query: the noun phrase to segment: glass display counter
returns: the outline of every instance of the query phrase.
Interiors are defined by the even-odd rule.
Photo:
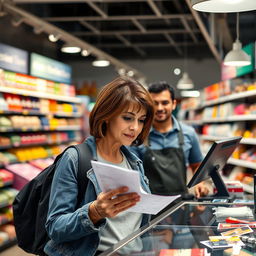
[[[208,255],[215,256],[229,256],[234,255],[243,256],[252,255],[256,256],[256,247],[255,243],[244,242],[242,246],[238,244],[229,248],[225,246],[221,248],[210,248],[201,242],[206,241],[213,236],[221,236],[221,233],[228,230],[219,230],[218,223],[225,223],[226,217],[230,216],[218,214],[214,214],[214,211],[218,210],[222,207],[228,208],[229,212],[235,213],[241,219],[246,219],[249,221],[254,221],[253,208],[252,204],[217,203],[193,202],[184,202],[180,202],[166,210],[158,216],[151,220],[151,222],[133,233],[106,251],[100,254],[100,256],[167,256],[204,256]],[[246,234],[247,238],[252,238],[256,237],[256,229],[251,229],[250,233]],[[244,209],[248,210],[252,215],[242,216]]]

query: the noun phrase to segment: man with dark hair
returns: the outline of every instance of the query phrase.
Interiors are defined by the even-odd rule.
[[[134,151],[143,161],[146,176],[149,178],[149,183],[152,193],[156,194],[165,195],[181,194],[186,196],[188,192],[186,186],[187,168],[190,167],[194,173],[203,158],[201,152],[197,135],[193,127],[187,125],[179,122],[177,120],[172,114],[173,111],[176,107],[175,92],[174,88],[164,81],[161,81],[150,85],[148,89],[155,104],[155,115],[152,128],[148,138],[147,144],[133,149]],[[198,197],[208,194],[208,188],[203,183],[196,186],[195,189],[195,195]]]

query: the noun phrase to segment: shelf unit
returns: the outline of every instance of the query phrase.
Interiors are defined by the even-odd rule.
[[[240,123],[245,124],[246,127],[250,128],[256,119],[256,113],[236,114],[230,114],[225,117],[218,117],[218,110],[222,114],[218,109],[213,118],[203,118],[203,111],[210,110],[207,108],[215,108],[213,111],[216,111],[217,108],[221,109],[219,105],[226,103],[238,104],[245,103],[254,103],[256,99],[256,90],[251,90],[220,97],[220,98],[212,100],[206,101],[202,101],[198,106],[191,109],[187,109],[188,113],[184,116],[192,117],[196,117],[196,119],[188,120],[182,120],[183,122],[188,124],[194,126],[199,133],[199,138],[203,143],[208,141],[210,143],[217,140],[221,140],[231,136],[235,136],[238,134],[232,134],[231,131],[225,134],[221,135],[220,131],[214,131],[214,129],[208,129],[210,134],[202,134],[203,128],[205,126],[217,125],[221,125],[230,124],[231,127],[234,123]],[[235,158],[231,157],[228,161],[229,165],[242,167],[251,172],[256,173],[256,161],[249,161]],[[247,148],[253,148],[256,144],[256,137],[248,138],[248,136],[242,138],[240,144]],[[247,184],[243,184],[244,190],[249,193],[253,193],[253,187]],[[202,118],[200,118],[200,113],[201,115]]]
[[[16,244],[16,239],[10,239],[12,240],[7,240],[0,244],[0,252],[1,252],[6,249]],[[13,180],[9,180],[8,182],[1,182],[0,187],[0,194],[2,190],[12,186]],[[12,219],[5,217],[4,218],[2,214],[0,222],[0,226],[11,223],[12,221]],[[2,209],[9,206],[11,202],[9,200],[5,200],[1,202],[0,203],[0,209]]]
[[[37,102],[37,105],[32,105],[26,109],[23,104],[21,107],[6,108],[0,109],[0,119],[2,115],[11,121],[12,126],[8,125],[0,127],[0,136],[6,137],[9,135],[19,135],[21,138],[26,136],[43,134],[47,135],[38,143],[33,140],[29,140],[30,143],[21,143],[21,142],[14,144],[12,140],[10,144],[0,147],[1,151],[17,148],[26,148],[38,146],[60,145],[75,142],[79,142],[82,140],[81,136],[83,127],[81,122],[82,116],[82,100],[79,98],[69,96],[65,96],[61,94],[49,93],[46,92],[47,88],[43,88],[41,83],[37,89],[37,85],[34,90],[29,90],[12,86],[4,83],[0,84],[0,95],[1,93],[7,97],[10,95],[19,95],[19,101],[23,99],[33,102]],[[14,118],[19,118],[19,116],[37,118],[37,125],[33,126],[26,125],[18,127],[18,121],[17,124],[13,126],[13,122]],[[49,100],[48,104],[54,103],[53,107],[49,107],[53,105],[47,105],[47,108],[42,107],[40,99],[44,99]],[[11,101],[6,101],[6,103],[9,107]],[[58,139],[51,139],[55,136]],[[41,91],[37,91],[40,86]],[[61,135],[65,135],[63,140]]]

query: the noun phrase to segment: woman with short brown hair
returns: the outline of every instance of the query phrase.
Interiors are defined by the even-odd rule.
[[[149,215],[129,212],[128,209],[135,205],[140,199],[139,194],[129,191],[129,187],[120,187],[104,193],[100,190],[93,168],[86,173],[89,180],[83,203],[76,210],[77,188],[78,155],[75,149],[71,148],[66,151],[58,165],[53,180],[46,226],[50,240],[43,249],[48,256],[77,256],[84,255],[88,256],[97,255],[104,251],[136,230],[149,221]],[[131,78],[119,77],[103,87],[99,94],[89,119],[91,136],[85,141],[91,150],[94,159],[99,161],[139,172],[142,187],[146,192],[150,192],[141,161],[127,148],[131,145],[138,145],[143,143],[149,132],[152,123],[154,112],[154,105],[149,93],[141,84]],[[142,250],[142,241],[138,239],[130,243],[119,253],[124,254]]]

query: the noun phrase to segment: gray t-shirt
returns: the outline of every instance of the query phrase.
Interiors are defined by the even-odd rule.
[[[133,232],[139,229],[142,221],[142,213],[136,213],[124,211],[124,212],[119,213],[116,217],[112,218],[106,218],[106,224],[104,228],[100,230],[100,243],[97,250],[104,251],[110,247],[126,237]],[[142,250],[142,243],[141,239],[135,239],[132,241],[120,250],[119,249],[119,253],[126,254],[137,251],[138,252]],[[123,161],[119,164],[114,164],[105,160],[98,154],[98,161],[118,166],[123,168],[130,169],[131,168],[125,156],[123,154]]]

